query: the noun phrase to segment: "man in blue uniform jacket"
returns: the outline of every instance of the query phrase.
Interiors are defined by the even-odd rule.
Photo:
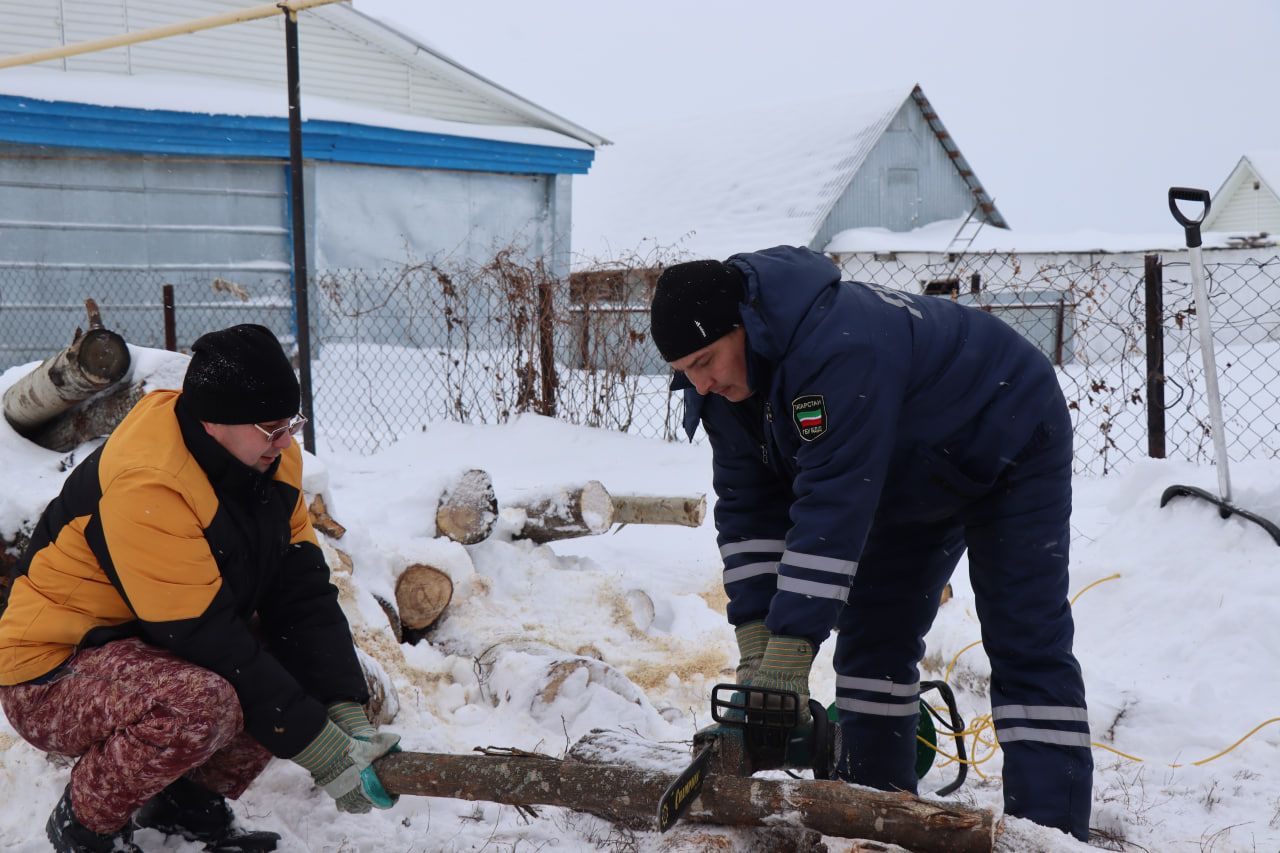
[[[677,374],[672,388],[685,388],[685,426],[691,438],[700,420],[713,446],[716,523],[731,622],[739,639],[739,683],[795,691],[807,709],[809,672],[816,649],[834,628],[837,701],[844,746],[837,773],[848,781],[886,790],[917,791],[914,769],[919,687],[918,664],[945,585],[966,548],[985,649],[991,661],[991,711],[1003,752],[1006,812],[1087,839],[1093,769],[1082,672],[1072,653],[1073,623],[1067,597],[1073,427],[1053,367],[1039,351],[1003,322],[980,310],[858,282],[841,282],[838,269],[820,253],[784,246],[719,260],[672,265],[660,277],[651,307],[653,340]]]

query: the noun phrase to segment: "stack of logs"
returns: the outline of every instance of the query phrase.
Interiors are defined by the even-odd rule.
[[[489,473],[473,468],[456,477],[442,493],[435,516],[437,535],[464,545],[478,544],[490,535],[501,518],[512,539],[525,539],[540,543],[605,533],[616,524],[661,524],[697,527],[704,521],[706,506],[705,496],[659,496],[609,493],[598,480],[515,498],[500,511]],[[453,584],[448,573],[429,564],[415,563],[402,568],[396,575],[394,603],[379,599],[398,641],[415,643],[437,622],[452,598]],[[341,540],[346,530],[330,516],[322,495],[317,495],[309,506],[313,526],[332,540]]]

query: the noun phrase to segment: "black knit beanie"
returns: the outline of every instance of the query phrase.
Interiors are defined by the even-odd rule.
[[[651,307],[651,335],[665,362],[676,361],[712,343],[741,325],[740,304],[745,299],[746,277],[735,267],[713,259],[677,264],[666,269],[658,279]]]
[[[183,384],[182,397],[187,411],[200,421],[224,424],[262,423],[289,418],[297,414],[300,408],[300,389],[291,364],[274,334],[262,325],[242,324],[203,335],[195,341]]]

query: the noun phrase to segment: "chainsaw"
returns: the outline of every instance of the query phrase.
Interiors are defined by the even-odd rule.
[[[711,697],[711,713],[714,724],[695,733],[693,745],[694,759],[663,793],[658,806],[658,827],[663,833],[673,826],[700,792],[709,773],[744,776],[767,770],[783,770],[796,777],[798,771],[811,771],[815,780],[832,780],[842,753],[841,732],[834,703],[825,709],[820,702],[810,699],[808,705],[809,717],[802,722],[799,694],[776,689],[724,683],[714,686]],[[956,780],[933,793],[945,797],[963,784],[967,769],[965,749],[962,737],[964,726],[950,688],[945,682],[925,681],[920,684],[921,692],[936,689],[946,703],[950,719],[944,721],[933,708],[921,700],[916,765],[917,778],[922,778],[933,765],[937,742],[936,718],[955,740],[956,753],[960,761]]]

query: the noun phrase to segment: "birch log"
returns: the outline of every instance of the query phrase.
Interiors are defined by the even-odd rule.
[[[699,527],[705,518],[706,508],[706,495],[686,496],[667,496],[611,494],[615,510],[613,522],[620,524],[663,524]]]
[[[410,629],[420,631],[427,629],[438,620],[452,598],[453,584],[448,574],[438,568],[425,564],[411,564],[399,573],[395,586],[396,607],[400,621],[407,635]]]
[[[78,329],[71,345],[49,358],[9,388],[3,394],[3,409],[6,418],[16,431],[28,437],[40,427],[66,412],[79,403],[106,389],[123,378],[130,368],[130,357],[127,345],[120,335],[101,327],[96,306],[88,299],[91,324],[97,323],[82,335]]]
[[[928,802],[908,794],[873,791],[835,781],[780,781],[711,774],[684,818],[684,822],[759,827],[783,821],[830,836],[873,840],[897,845],[919,853],[992,853],[995,825],[992,813],[959,805]],[[583,811],[633,829],[654,830],[657,803],[676,775],[621,765],[601,765],[522,755],[457,755],[405,752],[380,758],[374,765],[380,779],[391,794],[458,798],[518,805],[552,805]]]
[[[490,533],[498,515],[498,508],[490,476],[483,470],[473,469],[467,471],[446,489],[440,500],[436,515],[437,533],[455,542],[465,545],[475,544],[485,539]]]
[[[121,385],[101,395],[89,399],[38,428],[27,437],[35,443],[50,450],[66,452],[91,439],[110,434],[145,394],[143,383]]]
[[[600,482],[592,480],[580,486],[565,487],[550,494],[544,494],[511,503],[512,508],[523,511],[525,521],[515,537],[528,539],[538,543],[597,534],[606,533],[614,521],[614,508],[611,496]]]

